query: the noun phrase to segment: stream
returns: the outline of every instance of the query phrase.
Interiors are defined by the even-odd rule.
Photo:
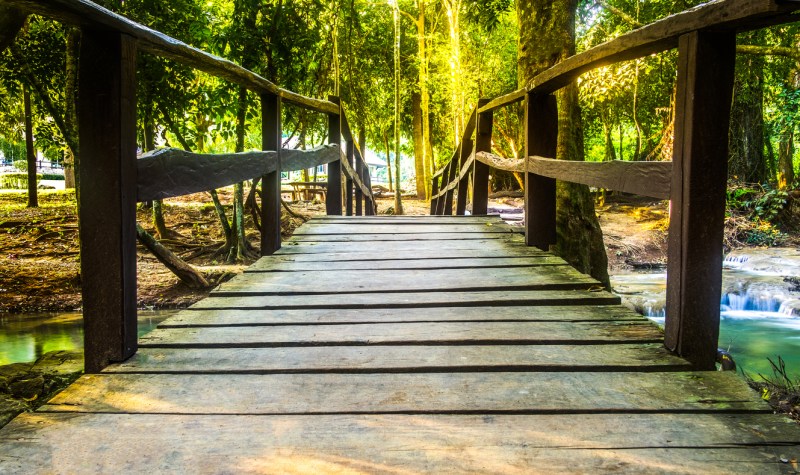
[[[796,379],[800,379],[800,295],[797,280],[800,275],[800,250],[782,248],[735,251],[726,257],[723,264],[723,290],[720,304],[721,314],[719,347],[731,353],[738,367],[754,377],[760,374],[772,377],[772,369],[767,357],[777,362],[777,356],[781,356],[790,375]],[[665,315],[666,272],[637,272],[611,276],[612,286],[624,303],[663,326]]]
[[[36,360],[44,354],[53,351],[83,351],[83,325],[82,314],[78,312],[64,312],[62,313],[9,314],[0,313],[0,366],[20,362],[31,362]],[[139,337],[155,328],[160,322],[175,314],[177,310],[138,310],[138,332]]]

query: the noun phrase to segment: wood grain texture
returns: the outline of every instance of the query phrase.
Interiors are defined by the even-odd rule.
[[[138,175],[137,186],[137,201],[141,202],[178,196],[215,189],[275,172],[280,167],[282,172],[314,167],[339,160],[340,154],[338,145],[326,145],[310,150],[281,149],[280,165],[276,151],[259,151],[225,154],[198,154],[171,148],[157,150],[144,155],[136,161]]]
[[[610,345],[467,345],[431,346],[423,349],[406,346],[322,346],[259,348],[246,347],[240,348],[141,348],[134,357],[107,370],[108,373],[224,373],[259,374],[348,372],[408,372],[541,371],[671,371],[692,369],[686,361],[669,353],[661,344],[643,343]]]
[[[97,414],[34,413],[21,415],[8,429],[19,437],[4,439],[0,455],[0,471],[7,473],[52,473],[55,467],[65,473],[85,473],[89,459],[95,472],[110,473],[144,472],[207,473],[504,473],[681,473],[714,474],[743,473],[788,473],[793,465],[779,461],[799,458],[796,428],[783,417],[770,415],[648,414],[581,414],[578,431],[565,430],[564,415],[324,415],[302,416]]]
[[[459,225],[454,223],[450,224],[426,224],[406,223],[401,226],[390,223],[364,223],[354,227],[348,224],[322,223],[313,222],[299,228],[294,232],[292,236],[305,236],[312,235],[316,236],[333,235],[387,234],[399,235],[414,234],[428,234],[449,233],[468,234],[515,233],[522,233],[522,228],[509,226],[501,221],[495,222],[487,221],[482,223]]]
[[[729,372],[488,372],[481,373],[267,374],[96,374],[83,376],[41,408],[41,412],[179,413],[184,414],[264,414],[479,413],[483,414],[498,413],[561,414],[619,412],[752,412],[771,413],[769,405],[753,397],[753,392],[737,374]]]
[[[556,256],[523,257],[449,258],[438,258],[434,257],[424,258],[387,260],[373,254],[378,259],[364,260],[347,260],[333,259],[328,255],[322,256],[324,260],[317,261],[297,260],[281,256],[281,260],[271,261],[259,261],[248,268],[245,272],[303,272],[307,271],[326,272],[336,272],[346,270],[369,270],[377,268],[383,270],[434,269],[474,269],[545,266],[566,265],[564,260]],[[346,256],[338,253],[337,257]],[[309,257],[309,255],[299,255],[298,256]]]
[[[484,302],[483,306],[461,307],[455,310],[449,307],[412,308],[340,309],[288,309],[284,308],[271,310],[250,309],[230,310],[212,310],[193,307],[182,311],[160,324],[158,328],[167,328],[193,326],[312,325],[328,323],[333,324],[360,323],[442,322],[497,321],[515,322],[536,321],[580,322],[593,321],[643,321],[640,315],[621,305],[572,305],[552,306],[542,305],[534,307],[522,306],[490,306],[491,302]]]

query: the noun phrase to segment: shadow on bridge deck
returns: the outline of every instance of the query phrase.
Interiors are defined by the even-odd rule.
[[[275,256],[264,258],[206,299],[166,321],[140,341],[140,352],[125,363],[109,366],[103,373],[84,376],[35,413],[23,415],[0,431],[0,473],[135,471],[203,473],[276,472],[483,472],[506,473],[612,471],[710,473],[795,472],[800,429],[784,417],[775,415],[735,373],[692,371],[688,363],[663,349],[660,329],[620,305],[617,298],[555,256],[525,246],[520,235],[494,217],[396,217],[352,218],[324,217],[305,224]]]

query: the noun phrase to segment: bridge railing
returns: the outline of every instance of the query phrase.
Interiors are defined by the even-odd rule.
[[[668,245],[667,292],[665,347],[680,354],[701,369],[714,369],[719,331],[723,229],[727,178],[728,133],[733,85],[737,32],[797,21],[800,2],[765,0],[719,0],[670,16],[571,57],[533,78],[525,87],[500,97],[480,100],[464,132],[461,143],[451,160],[433,176],[431,214],[465,214],[467,197],[471,194],[473,215],[487,213],[489,168],[525,172],[526,244],[546,250],[556,242],[556,179],[669,200],[671,208]],[[572,83],[583,73],[605,65],[646,56],[675,48],[679,49],[673,160],[669,162],[582,162],[555,160],[558,136],[558,112],[554,92]],[[517,161],[491,155],[493,110],[524,101],[525,158]],[[457,205],[453,211],[453,194]]]
[[[271,254],[280,248],[281,171],[302,169],[326,163],[329,167],[326,205],[328,214],[341,215],[343,197],[350,215],[356,201],[355,213],[375,214],[375,203],[371,191],[368,168],[353,139],[343,107],[336,96],[323,100],[307,97],[279,87],[261,76],[232,62],[195,48],[85,0],[0,0],[0,6],[80,26],[82,31],[79,59],[78,119],[80,151],[79,181],[81,185],[78,196],[86,372],[98,372],[110,362],[123,361],[137,351],[136,247],[136,202],[208,190],[259,177],[262,181],[261,230],[261,254]],[[138,161],[136,154],[136,58],[141,51],[170,59],[247,88],[259,95],[261,103],[262,135],[262,152],[216,155],[203,155],[175,150],[158,151]],[[282,149],[281,107],[285,103],[328,115],[330,146],[308,151]],[[342,151],[342,134],[347,145]],[[347,185],[342,189],[342,173]]]

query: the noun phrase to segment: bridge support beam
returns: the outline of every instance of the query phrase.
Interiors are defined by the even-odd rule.
[[[488,210],[488,197],[489,177],[490,167],[484,163],[474,160],[473,165],[473,215],[486,215]],[[475,136],[475,152],[491,152],[491,145],[493,125],[493,111],[477,112]],[[490,101],[487,99],[479,99],[477,108],[478,110]]]
[[[136,154],[136,44],[134,39],[124,34],[85,28],[82,35],[79,65],[80,79],[78,112],[80,150],[79,189],[78,198],[80,229],[81,281],[83,304],[85,373],[96,373],[112,362],[124,361],[137,351],[136,250],[136,187],[137,177]]]
[[[699,369],[714,369],[719,332],[723,227],[727,177],[728,133],[735,64],[735,34],[731,32],[694,32],[681,36],[679,43],[678,77],[676,101],[670,224],[669,228],[665,344],[667,348],[686,358]]]
[[[546,251],[556,243],[556,180],[554,179],[527,172],[527,157],[538,156],[556,159],[558,132],[558,113],[555,95],[528,94],[525,103],[525,133],[526,145],[525,202],[526,244]]]

